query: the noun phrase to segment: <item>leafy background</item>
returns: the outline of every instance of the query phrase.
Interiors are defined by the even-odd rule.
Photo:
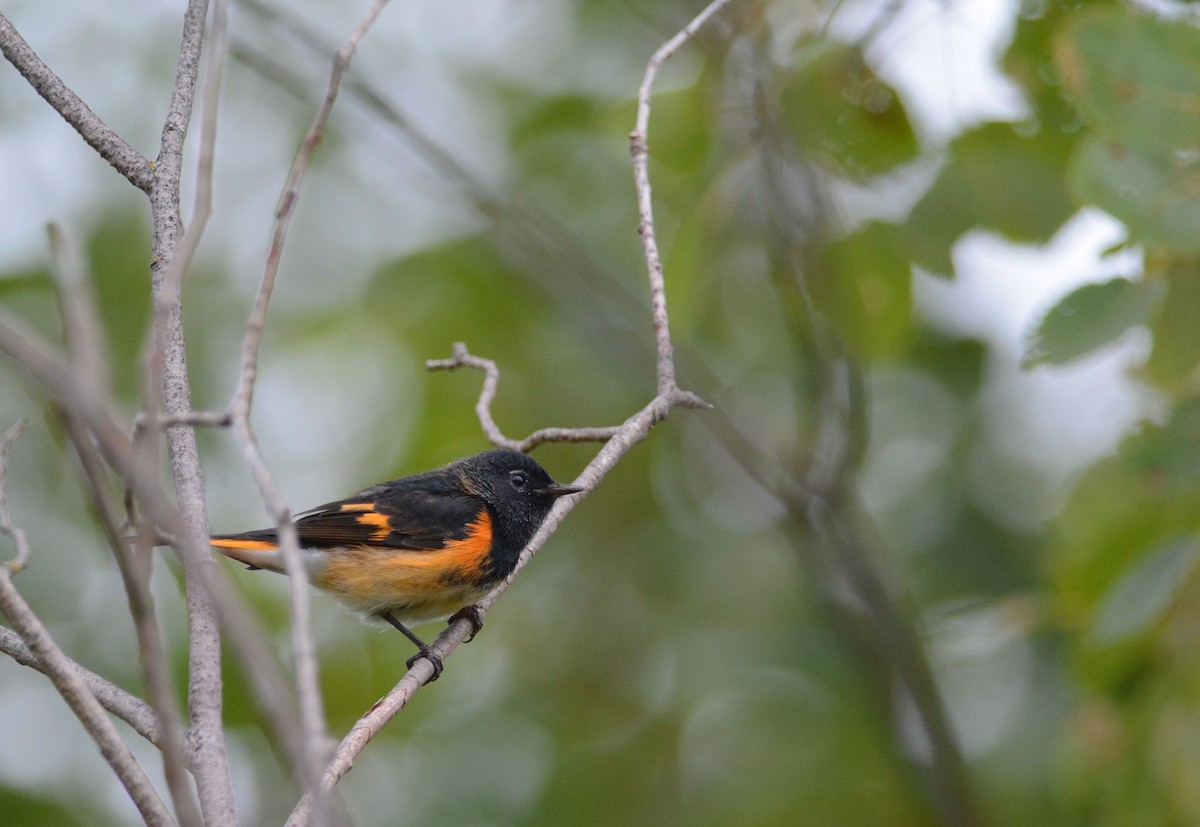
[[[368,748],[342,786],[357,824],[932,824],[942,820],[921,782],[922,746],[887,706],[888,691],[835,618],[803,524],[749,474],[719,421],[733,421],[784,468],[800,473],[818,450],[832,362],[856,377],[859,402],[841,411],[840,434],[858,450],[838,513],[867,539],[868,555],[922,641],[963,751],[979,810],[990,824],[1168,824],[1200,821],[1200,701],[1195,516],[1200,503],[1200,417],[1195,320],[1200,317],[1200,36],[1187,3],[741,3],[667,68],[651,122],[652,176],[683,384],[718,405],[717,414],[683,412],[653,433],[574,514],[490,617],[487,630]],[[303,196],[264,345],[254,424],[290,503],[300,507],[484,448],[472,409],[478,376],[423,373],[458,340],[502,365],[497,419],[514,436],[541,426],[618,423],[652,393],[652,344],[626,148],[636,86],[648,55],[699,8],[685,3],[409,4],[396,1],[366,44]],[[237,4],[218,146],[215,217],[186,291],[189,349],[197,405],[221,406],[233,388],[240,328],[257,281],[274,198],[326,72],[311,44],[334,45],[361,11],[350,2],[273,6]],[[122,405],[136,412],[147,307],[147,220],[140,202],[10,70],[0,72],[1,301],[53,336],[57,316],[40,225],[53,219],[86,236]],[[34,417],[9,469],[12,509],[36,548],[19,585],[70,655],[137,692],[140,674],[118,577],[86,512],[68,452],[36,393],[10,365],[0,365],[0,421]],[[4,12],[86,101],[144,152],[156,144],[178,33],[178,4],[144,0],[110,9],[14,2]],[[0,810],[9,824],[131,823],[136,816],[101,761],[39,675],[0,659]],[[399,678],[408,645],[317,597],[314,612],[330,728],[340,734]],[[231,661],[226,694],[236,785],[246,823],[279,822],[294,800]],[[227,434],[201,434],[213,527],[232,532],[264,522],[250,479]],[[186,681],[185,629],[177,573],[164,558],[154,584],[178,683]],[[238,574],[284,658],[288,644],[283,578]],[[571,479],[593,449],[550,445],[536,455],[558,478]]]

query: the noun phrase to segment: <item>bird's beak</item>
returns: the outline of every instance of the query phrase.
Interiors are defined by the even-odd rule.
[[[579,486],[558,484],[553,482],[552,484],[537,490],[537,493],[547,495],[555,498],[566,495],[583,492],[585,488]]]

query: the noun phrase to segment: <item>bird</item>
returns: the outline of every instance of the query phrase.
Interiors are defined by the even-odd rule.
[[[294,519],[306,575],[311,584],[328,592],[359,613],[391,624],[417,646],[419,652],[405,662],[409,668],[421,657],[432,663],[434,681],[442,673],[442,659],[407,626],[437,620],[467,618],[472,624],[471,640],[483,626],[476,602],[513,571],[521,553],[560,497],[585,491],[581,486],[557,484],[537,461],[514,449],[494,449],[461,459],[437,469],[380,483],[350,496],[303,512]],[[212,535],[209,542],[220,553],[253,569],[286,573],[277,527],[240,533]]]

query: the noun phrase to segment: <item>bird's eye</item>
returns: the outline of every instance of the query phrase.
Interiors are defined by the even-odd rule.
[[[522,472],[518,471],[510,472],[510,481],[517,491],[524,491],[528,481],[526,475]]]

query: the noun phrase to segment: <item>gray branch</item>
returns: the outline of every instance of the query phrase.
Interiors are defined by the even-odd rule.
[[[136,187],[145,192],[150,193],[154,176],[154,170],[149,160],[130,145],[107,125],[43,62],[6,17],[0,12],[0,50],[6,58],[29,83],[93,149]]]

